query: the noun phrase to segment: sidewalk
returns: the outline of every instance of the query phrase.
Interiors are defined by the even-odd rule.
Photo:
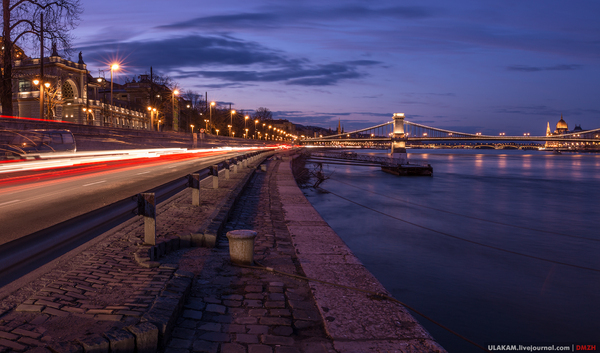
[[[334,352],[332,341],[327,335],[310,289],[308,282],[273,274],[269,272],[242,268],[231,265],[225,237],[216,249],[196,248],[182,255],[179,264],[181,270],[193,272],[196,279],[193,284],[191,294],[185,305],[185,310],[173,333],[173,337],[165,352],[172,353],[186,352],[233,353],[241,352],[258,353]],[[252,229],[258,233],[255,243],[255,261],[290,273],[303,274],[295,255],[291,237],[287,229],[276,183],[276,171],[281,163],[290,163],[277,160],[268,163],[268,173],[257,172],[234,208],[233,215],[226,227],[226,231],[237,229]]]

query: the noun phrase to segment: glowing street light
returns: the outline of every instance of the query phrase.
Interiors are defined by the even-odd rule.
[[[208,130],[208,124],[209,120],[205,119],[204,121],[206,125],[206,130]]]
[[[216,129],[216,133],[217,137],[220,130],[218,129]]]
[[[231,110],[230,115],[230,137],[231,135],[231,128],[233,124],[233,116],[236,112],[235,110]]]
[[[192,134],[193,134],[193,130],[195,126],[196,125],[191,124],[190,125]]]
[[[111,99],[110,106],[111,104],[110,110],[111,108],[111,124],[114,124],[113,115],[113,73],[114,71],[119,70],[119,65],[116,63],[115,63],[110,66],[111,78],[111,93],[110,95]]]
[[[232,133],[232,125],[227,125],[227,126],[229,130],[229,137],[231,137],[232,136],[231,131]]]
[[[255,123],[253,138],[256,139],[256,135],[257,131],[256,132],[257,128],[257,125],[259,121],[257,118],[255,121]]]
[[[210,103],[209,110],[209,122],[211,126],[212,129],[212,108],[217,104],[214,101]]]
[[[179,94],[179,91],[177,90],[173,90],[172,95],[172,117],[173,129],[175,129],[176,125],[176,118],[175,114],[174,105],[175,96]],[[177,119],[179,116],[179,114],[177,114]]]
[[[244,118],[244,128],[246,131],[246,138],[248,138],[247,133],[247,121],[249,118],[249,117],[247,114]]]

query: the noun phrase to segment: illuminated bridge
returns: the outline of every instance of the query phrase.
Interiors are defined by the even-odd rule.
[[[329,145],[377,145],[392,144],[393,149],[403,149],[407,143],[425,144],[458,143],[465,141],[472,141],[494,143],[501,145],[510,143],[545,142],[552,148],[563,148],[571,145],[600,147],[600,128],[573,133],[545,136],[532,136],[528,133],[521,136],[508,136],[503,133],[496,136],[460,132],[443,129],[405,121],[403,113],[397,113],[393,115],[394,120],[374,126],[341,134],[309,138],[299,141],[304,144]]]

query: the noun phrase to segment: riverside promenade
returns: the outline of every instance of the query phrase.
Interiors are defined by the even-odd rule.
[[[445,352],[401,306],[356,291],[292,277],[258,268],[242,268],[230,264],[225,232],[236,229],[250,229],[258,233],[255,245],[255,259],[258,263],[282,272],[380,293],[388,293],[363,266],[310,205],[294,181],[288,152],[277,156],[264,155],[226,179],[219,177],[219,189],[202,187],[200,206],[191,206],[191,190],[179,193],[157,208],[157,232],[160,243],[152,250],[143,244],[143,223],[141,219],[132,220],[108,232],[92,243],[41,269],[3,298],[0,308],[0,351],[71,352],[251,352]],[[266,171],[257,168],[267,156]]]

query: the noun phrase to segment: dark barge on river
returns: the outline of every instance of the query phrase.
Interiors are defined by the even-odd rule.
[[[354,152],[314,152],[309,155],[311,160],[319,163],[366,166],[380,166],[382,171],[399,176],[433,176],[433,167],[429,164],[424,165],[416,164],[411,164],[404,160],[388,157],[375,156],[359,154]]]

